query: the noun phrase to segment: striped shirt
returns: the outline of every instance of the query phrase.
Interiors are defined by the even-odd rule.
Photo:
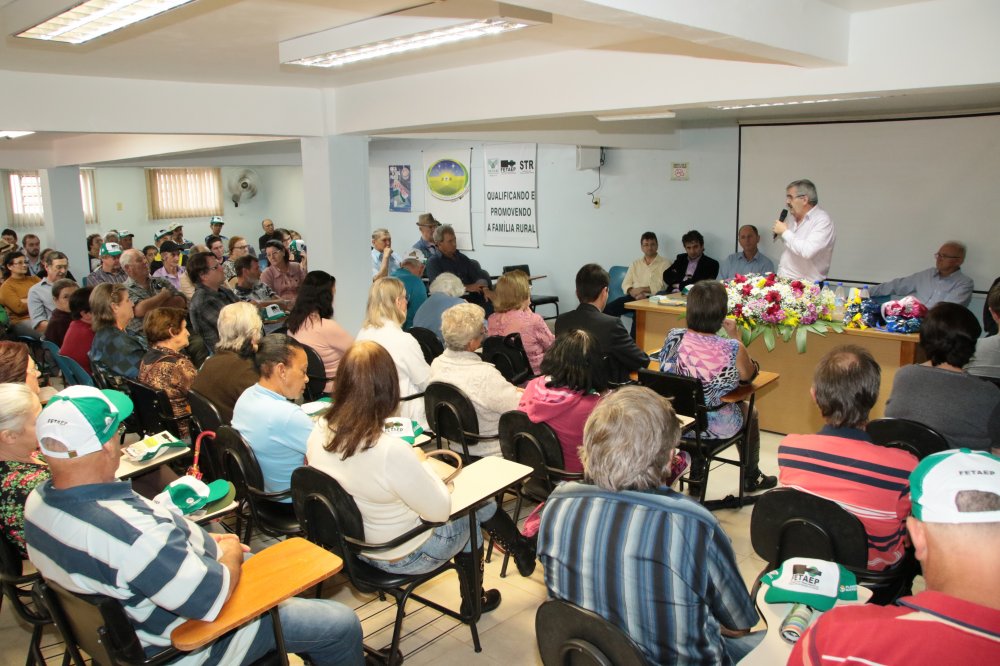
[[[719,625],[732,629],[748,629],[759,619],[738,569],[730,540],[707,509],[670,489],[614,492],[579,483],[567,483],[556,489],[548,499],[540,526],[538,549],[549,594],[595,612],[624,630],[640,647],[653,664],[730,664],[724,648]]]
[[[906,543],[905,520],[910,511],[908,478],[918,461],[910,452],[872,444],[865,432],[856,429],[824,427],[817,435],[787,435],[780,444],[778,454],[780,484],[833,501],[860,519],[866,530],[869,545],[868,569],[882,570],[900,561],[904,554]]]
[[[25,509],[25,533],[29,557],[44,577],[74,592],[105,595],[121,601],[148,655],[169,644],[171,631],[188,619],[214,620],[228,596],[229,572],[218,560],[220,551],[210,535],[193,523],[133,493],[129,482],[91,484],[57,491],[49,481],[37,487],[29,497]],[[215,663],[239,663],[256,636],[259,625],[256,621],[203,649],[189,654],[177,663],[188,664]]]

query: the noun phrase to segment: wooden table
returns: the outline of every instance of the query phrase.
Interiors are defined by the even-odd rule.
[[[812,400],[809,391],[816,362],[827,352],[840,345],[853,344],[861,346],[870,351],[882,369],[882,382],[878,400],[870,415],[872,419],[883,417],[885,402],[889,395],[896,371],[901,367],[914,363],[917,359],[918,334],[907,335],[871,330],[846,329],[843,334],[829,333],[825,336],[809,334],[806,354],[798,354],[794,340],[787,343],[778,338],[774,350],[768,353],[761,337],[750,344],[750,355],[759,362],[763,370],[777,373],[781,377],[759,395],[757,405],[761,429],[779,433],[816,433],[824,424],[821,415]],[[669,329],[686,327],[683,307],[658,305],[642,299],[625,305],[636,313],[637,341],[641,349],[660,348]]]
[[[184,455],[191,451],[191,447],[169,447],[165,452],[158,455],[150,460],[142,462],[134,462],[122,457],[115,475],[117,479],[128,479],[171,461]]]
[[[302,538],[295,537],[274,545],[246,560],[243,565],[239,582],[214,621],[189,620],[175,629],[171,635],[172,644],[179,650],[190,651],[198,649],[263,614],[276,608],[278,604],[306,590],[340,571],[344,563],[338,556]]]

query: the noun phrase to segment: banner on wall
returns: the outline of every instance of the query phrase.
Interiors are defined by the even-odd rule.
[[[388,167],[389,171],[389,208],[390,212],[411,212],[411,169],[409,164],[404,165],[391,165]]]
[[[459,250],[473,250],[471,227],[470,193],[471,175],[470,165],[472,149],[423,150],[424,163],[425,205],[426,211],[443,224],[450,224],[454,229]]]
[[[484,218],[485,233],[484,245],[538,248],[536,205],[536,166],[537,144],[501,144],[484,146],[485,172],[484,185],[485,195]]]

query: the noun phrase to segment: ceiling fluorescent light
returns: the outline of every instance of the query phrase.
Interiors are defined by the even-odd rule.
[[[60,14],[17,34],[16,37],[78,44],[83,43],[193,1],[194,0],[88,0],[67,10]]]
[[[801,105],[818,104],[834,102],[844,102],[876,99],[880,99],[880,96],[865,96],[861,97],[841,98],[825,98],[806,100],[798,100],[773,102],[751,103],[742,105],[714,106],[708,107],[717,110],[736,110]]]
[[[669,119],[677,117],[674,111],[661,111],[659,112],[637,113],[631,114],[609,115],[599,115],[595,116],[598,121],[619,121],[636,120],[659,119]]]
[[[338,67],[357,62],[463,41],[506,33],[551,20],[551,15],[497,3],[494,16],[472,17],[422,16],[411,10],[365,20],[313,34],[283,41],[279,45],[279,59],[284,64],[320,67]]]
[[[34,131],[18,131],[0,130],[0,138],[7,139],[13,139],[29,135],[34,134]]]

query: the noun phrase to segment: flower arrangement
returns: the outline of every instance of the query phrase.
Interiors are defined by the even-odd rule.
[[[808,332],[824,335],[831,330],[840,333],[844,329],[841,323],[833,321],[834,297],[830,290],[821,290],[820,286],[809,281],[788,279],[770,273],[766,275],[737,275],[731,280],[724,282],[728,296],[728,315],[736,320],[745,346],[762,335],[767,351],[773,350],[778,335],[787,343],[794,335],[798,352],[805,353]]]

